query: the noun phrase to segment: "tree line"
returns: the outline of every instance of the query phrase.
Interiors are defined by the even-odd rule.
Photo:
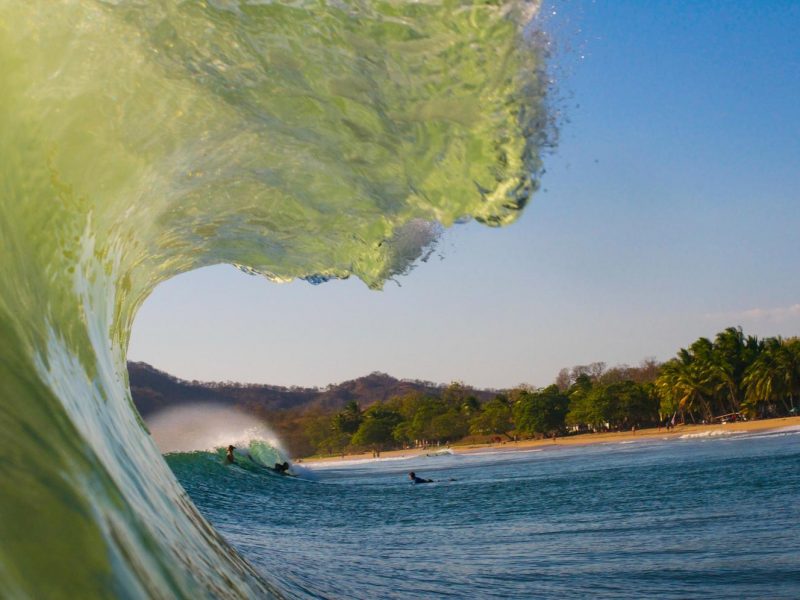
[[[758,418],[797,414],[796,402],[800,393],[800,339],[746,337],[740,328],[727,328],[712,339],[700,338],[663,364],[648,358],[635,367],[624,365],[608,368],[603,362],[563,369],[552,385],[542,388],[523,386],[498,392],[491,399],[480,401],[472,390],[459,382],[432,392],[411,392],[372,404],[363,410],[354,400],[337,412],[272,415],[268,416],[298,454],[333,454],[351,451],[373,451],[464,442],[557,436],[589,431],[623,430],[669,423],[708,422],[721,419]]]
[[[682,419],[709,420],[718,415],[740,413],[749,418],[763,418],[797,413],[796,403],[800,389],[800,338],[795,337],[787,339],[772,337],[760,339],[754,336],[745,336],[740,328],[729,328],[718,334],[713,341],[706,338],[700,338],[687,348],[682,348],[675,357],[662,365],[655,383],[661,402],[661,409],[668,413],[679,414]]]

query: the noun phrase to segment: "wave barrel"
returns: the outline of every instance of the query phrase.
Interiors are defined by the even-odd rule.
[[[277,281],[305,278],[314,283],[354,275],[376,289],[388,278],[406,272],[445,227],[470,218],[494,227],[513,222],[536,188],[540,149],[548,138],[542,60],[528,28],[537,3],[453,0],[364,2],[215,0],[185,2],[126,0],[6,0],[0,4],[0,541],[0,588],[4,597],[134,598],[281,597],[281,586],[258,573],[209,526],[173,477],[133,407],[127,383],[126,349],[137,309],[156,285],[184,271],[225,262]]]

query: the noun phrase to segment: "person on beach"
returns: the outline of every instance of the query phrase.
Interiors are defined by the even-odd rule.
[[[424,479],[416,476],[415,472],[410,472],[409,475],[410,480],[415,484],[430,483],[434,481],[430,479]]]
[[[231,464],[235,463],[234,452],[236,446],[230,445],[227,448],[226,459],[227,463]]]

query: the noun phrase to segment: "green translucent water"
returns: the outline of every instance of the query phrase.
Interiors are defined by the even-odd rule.
[[[535,188],[539,146],[545,134],[540,67],[535,49],[524,40],[523,29],[537,4],[518,2],[354,2],[4,0],[0,5],[0,445],[0,586],[4,597],[181,597],[262,595],[276,590],[231,550],[196,511],[163,462],[132,408],[124,368],[130,327],[138,307],[157,284],[183,271],[225,261],[276,280],[357,276],[376,289],[388,277],[405,272],[444,227],[470,217],[494,226],[512,222]]]

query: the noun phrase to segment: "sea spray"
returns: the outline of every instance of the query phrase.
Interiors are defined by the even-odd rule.
[[[301,277],[313,282],[356,275],[374,289],[424,255],[439,227],[472,218],[493,226],[512,222],[534,192],[547,121],[543,108],[546,85],[539,56],[524,32],[535,2],[313,2],[82,0],[5,0],[0,6],[0,443],[0,588],[6,597],[255,597],[281,593],[234,553],[199,514],[173,478],[131,404],[125,364],[130,329],[138,307],[159,282],[204,264],[231,263],[279,282]]]
[[[148,418],[147,424],[154,441],[162,453],[201,451],[212,451],[232,445],[243,446],[247,445],[252,441],[261,441],[266,442],[284,455],[287,455],[278,437],[265,423],[251,415],[234,408],[208,403],[174,407],[156,412]]]
[[[235,408],[209,403],[197,403],[168,408],[148,416],[147,426],[152,437],[161,452],[165,454],[199,452],[216,453],[222,458],[227,447],[231,445],[235,447],[235,456],[271,470],[276,464],[288,461],[289,455],[279,438],[264,422],[252,415]],[[294,466],[293,471],[299,470]]]

